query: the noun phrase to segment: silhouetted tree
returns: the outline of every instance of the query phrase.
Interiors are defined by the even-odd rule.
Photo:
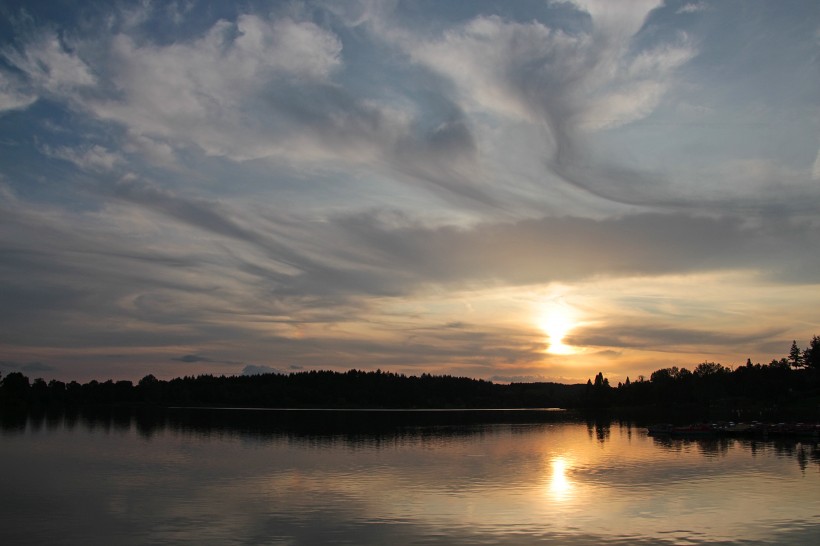
[[[15,403],[24,403],[28,400],[29,396],[30,383],[28,378],[20,372],[12,372],[3,377],[0,386],[0,393],[4,402]]]
[[[820,336],[814,335],[808,348],[805,349],[803,353],[803,362],[806,367],[816,370],[820,368]]]
[[[711,362],[703,362],[696,367],[693,373],[697,377],[701,378],[723,374],[730,371],[719,363]]]
[[[607,378],[604,377],[601,371],[595,376],[594,383],[588,380],[585,390],[585,405],[600,408],[608,406],[611,402],[612,398],[612,389]]]
[[[66,396],[66,383],[53,379],[48,383],[49,395],[49,399],[52,403],[59,404],[65,402]]]
[[[789,359],[790,363],[793,368],[799,368],[804,366],[805,361],[803,357],[803,354],[797,344],[796,340],[793,340],[789,353]]]
[[[49,400],[49,391],[48,386],[44,379],[40,378],[36,378],[30,388],[30,399],[36,404],[46,404]]]
[[[154,403],[160,402],[161,398],[161,393],[164,382],[160,382],[153,374],[148,374],[141,379],[138,383],[137,390],[142,401]]]

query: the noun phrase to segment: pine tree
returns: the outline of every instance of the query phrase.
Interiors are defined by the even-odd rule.
[[[820,336],[816,335],[812,339],[809,347],[805,349],[802,356],[803,360],[803,366],[815,369],[820,369]]]
[[[804,366],[805,362],[802,354],[795,340],[793,340],[789,353],[789,359],[790,363],[793,368],[799,368]]]

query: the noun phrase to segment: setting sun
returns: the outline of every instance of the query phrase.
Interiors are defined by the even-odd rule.
[[[549,339],[549,345],[547,351],[553,354],[571,354],[576,351],[570,346],[563,343],[564,338],[576,325],[574,314],[568,306],[560,304],[550,304],[543,312],[539,320],[539,326],[547,335]]]

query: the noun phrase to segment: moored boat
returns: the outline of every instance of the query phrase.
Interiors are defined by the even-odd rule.
[[[661,424],[651,425],[647,427],[648,434],[654,436],[718,436],[769,437],[784,437],[820,440],[820,424],[792,423],[760,423],[756,422],[748,423],[721,422],[711,424],[705,423],[677,426],[669,424]]]
[[[694,424],[682,426],[677,426],[669,424],[659,424],[646,427],[649,435],[694,436],[699,436],[712,435],[717,433],[717,429],[714,425],[706,424]]]

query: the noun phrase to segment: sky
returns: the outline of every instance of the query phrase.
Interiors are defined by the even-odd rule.
[[[820,329],[820,4],[816,0],[424,1],[20,1],[0,0],[0,372],[66,380],[168,378],[186,375],[357,369],[459,375],[498,381],[584,382],[600,371],[614,383],[672,366],[692,368],[707,360],[733,366],[785,357],[793,339],[803,348]]]

